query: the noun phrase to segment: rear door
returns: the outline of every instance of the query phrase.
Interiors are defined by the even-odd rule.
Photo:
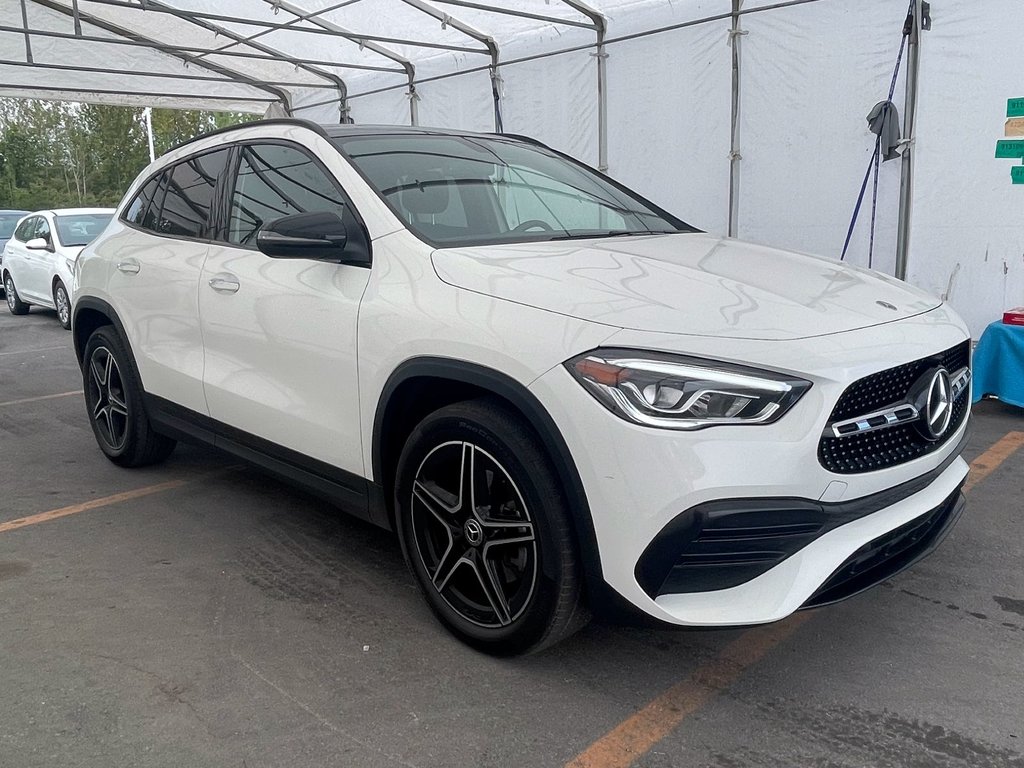
[[[236,150],[226,221],[221,242],[213,243],[202,274],[199,301],[205,350],[205,390],[211,417],[242,432],[236,438],[294,463],[306,464],[305,457],[316,461],[307,465],[343,484],[353,475],[363,477],[356,357],[356,325],[360,300],[369,279],[369,268],[305,259],[270,258],[255,248],[256,235],[264,223],[294,213],[332,211],[340,214],[351,232],[362,225],[333,174],[305,148],[295,143],[268,141],[240,145]],[[318,461],[344,471],[339,474],[315,465]],[[337,152],[324,141],[323,151]],[[274,445],[251,441],[252,436]]]
[[[200,274],[209,249],[209,223],[216,185],[225,168],[229,150],[225,148],[193,156],[174,165],[146,184],[126,209],[123,221],[131,227],[104,240],[102,247],[110,251],[113,264],[108,292],[125,326],[146,392],[206,416],[207,410],[202,380],[203,354],[199,320],[198,293]]]

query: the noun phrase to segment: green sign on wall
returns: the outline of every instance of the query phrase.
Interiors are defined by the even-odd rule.
[[[996,153],[995,157],[1004,159],[1011,158],[1015,159],[1020,158],[1024,158],[1024,140],[1001,140],[997,142]]]
[[[1019,117],[1024,117],[1024,98],[1008,99],[1007,116],[1008,118]]]
[[[1016,185],[1024,185],[1024,165],[1013,167],[1011,173],[1012,183]]]

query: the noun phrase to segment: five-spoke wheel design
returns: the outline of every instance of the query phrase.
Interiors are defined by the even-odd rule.
[[[537,541],[534,526],[522,495],[506,470],[492,455],[470,442],[452,441],[437,446],[424,458],[415,476],[410,501],[412,535],[415,550],[436,592],[459,616],[480,627],[504,627],[515,621],[529,605],[538,577]]]
[[[111,450],[118,451],[124,447],[128,436],[129,422],[129,411],[123,378],[114,356],[106,346],[97,346],[93,350],[88,361],[87,392],[87,401],[90,405],[91,415],[100,436]]]

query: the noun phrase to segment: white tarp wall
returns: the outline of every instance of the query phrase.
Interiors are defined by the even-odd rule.
[[[409,69],[414,66],[418,124],[486,131],[496,129],[489,53],[498,52],[500,109],[505,132],[530,134],[597,167],[600,163],[597,37],[586,7],[599,11],[606,23],[607,171],[699,228],[725,234],[730,226],[730,175],[736,179],[735,233],[746,239],[838,257],[874,143],[865,118],[873,105],[887,96],[910,0],[742,0],[739,19],[738,154],[732,158],[733,0],[592,0],[583,6],[571,0],[506,0],[478,9],[440,0],[202,0],[147,0],[145,12],[136,0],[77,0],[85,39],[71,39],[73,0],[25,0],[28,27],[58,35],[31,39],[37,69],[27,66],[21,0],[0,3],[0,94],[259,111],[286,105],[297,117],[338,123],[345,93],[350,117],[360,123],[410,123]],[[975,337],[1006,306],[1024,304],[1024,187],[1010,186],[1010,161],[994,160],[995,140],[1001,137],[1007,97],[1024,97],[1024,47],[1019,46],[1020,0],[967,3],[933,0],[933,31],[924,32],[909,280],[948,299],[968,320]],[[894,273],[901,163],[898,159],[881,165],[873,267]],[[867,266],[870,187],[847,261]],[[102,40],[134,35],[174,46],[193,46],[199,53],[108,45]],[[130,77],[102,72],[103,67],[161,73],[162,77]],[[901,76],[893,96],[903,119],[905,84]],[[513,10],[549,20],[508,15],[497,10]]]

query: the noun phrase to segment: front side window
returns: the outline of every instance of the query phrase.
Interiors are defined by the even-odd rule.
[[[32,233],[35,227],[35,217],[30,217],[23,220],[17,227],[14,234],[15,239],[21,242],[26,242],[30,239],[32,239]]]
[[[54,223],[58,239],[61,245],[70,247],[87,245],[100,234],[112,218],[110,214],[70,214],[55,216]]]
[[[227,241],[239,245],[255,245],[256,235],[263,224],[288,215],[323,211],[336,212],[349,227],[354,224],[350,207],[334,182],[309,155],[295,147],[273,144],[241,145],[238,172],[231,199]]]
[[[337,137],[333,140],[381,196],[416,235],[440,247],[464,244],[486,244],[694,231],[684,223],[585,167],[541,146],[501,137],[398,134],[394,135]]]
[[[157,231],[163,234],[190,237],[204,237],[208,225],[216,182],[224,168],[228,157],[228,150],[224,149],[190,158],[173,166],[166,175],[166,190],[157,224]]]
[[[41,238],[51,243],[52,243],[52,237],[49,223],[45,217],[40,216],[36,218],[37,224],[33,234],[33,238]]]

